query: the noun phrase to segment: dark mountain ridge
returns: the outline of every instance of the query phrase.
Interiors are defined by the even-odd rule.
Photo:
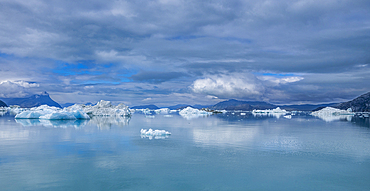
[[[367,93],[362,95],[356,98],[351,101],[346,102],[342,103],[337,106],[338,109],[346,110],[350,107],[353,112],[370,112],[370,92]]]
[[[7,107],[7,104],[5,103],[1,100],[0,101],[0,107]]]
[[[18,105],[21,107],[26,108],[37,107],[43,105],[53,106],[62,108],[61,107],[58,103],[51,99],[48,93],[47,92],[43,92],[40,94],[32,95],[32,96],[24,98],[0,98],[8,105]]]
[[[146,108],[151,109],[153,110],[154,109],[158,109],[160,108],[155,105],[139,105],[141,106],[135,106],[130,108],[133,109],[148,109]]]
[[[241,101],[233,99],[231,99],[229,100],[220,102],[209,108],[209,109],[218,110],[241,110],[250,111],[254,109],[272,109],[278,107],[274,105],[266,102],[260,101]]]

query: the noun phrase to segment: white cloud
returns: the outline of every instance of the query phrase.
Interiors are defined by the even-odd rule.
[[[305,78],[298,76],[287,77],[279,78],[271,76],[260,76],[258,77],[257,78],[263,81],[267,81],[275,83],[276,85],[280,84],[284,84],[296,82],[303,80]]]
[[[264,92],[264,87],[256,77],[252,74],[247,74],[237,73],[239,74],[225,75],[226,74],[218,75],[212,75],[205,78],[196,80],[192,85],[191,89],[196,93],[200,93],[217,96],[218,97],[238,97],[240,98],[262,96]]]
[[[32,90],[30,89],[34,88],[39,87],[39,84],[35,83],[31,83],[24,81],[4,81],[0,82],[0,88],[1,90],[0,97],[7,98],[11,98],[24,97],[29,95],[32,94]]]
[[[218,99],[218,97],[211,95],[207,95],[206,98],[211,99]]]
[[[151,101],[153,99],[149,97],[150,98],[146,98],[141,101]]]
[[[93,86],[85,86],[84,88],[85,90],[92,89],[95,87]]]

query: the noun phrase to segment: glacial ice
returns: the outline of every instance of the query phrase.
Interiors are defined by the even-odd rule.
[[[283,109],[279,109],[281,108],[279,107],[276,108],[271,110],[270,109],[264,110],[253,110],[252,113],[287,113],[287,111]]]
[[[143,129],[142,128],[140,132],[141,134],[141,138],[157,139],[161,139],[168,138],[169,135],[171,135],[171,133],[167,131],[163,130],[156,130],[148,129],[150,130]]]
[[[85,111],[88,115],[97,116],[130,116],[131,114],[131,112],[128,106],[127,106],[122,103],[116,106],[113,106],[110,101],[106,101],[102,100],[99,102],[94,106],[90,106],[80,105],[81,108],[82,106],[84,113]]]
[[[279,107],[278,107],[274,109],[260,110],[253,110],[252,113],[254,116],[272,116],[277,118],[281,118],[279,117],[286,115],[288,112],[286,110],[282,109]]]
[[[349,110],[342,110],[335,108],[330,107],[326,107],[318,111],[312,112],[311,115],[318,117],[328,122],[336,120],[345,119],[350,120],[355,113],[354,113]]]
[[[179,112],[180,115],[184,118],[189,120],[190,119],[198,118],[201,117],[208,116],[212,114],[212,112],[209,112],[201,110],[196,109],[194,108],[188,107],[184,109]]]
[[[45,105],[40,106],[32,108],[28,110],[19,113],[14,117],[17,119],[38,119],[59,120],[67,120],[86,119],[90,119],[90,116],[130,116],[131,113],[127,105],[122,104],[116,105],[118,106],[113,106],[110,101],[101,100],[94,106],[80,104],[76,104],[72,106],[61,109],[56,107],[52,107]]]
[[[17,119],[38,119],[59,120],[67,120],[86,119],[90,119],[90,117],[84,112],[80,110],[62,109],[55,107],[51,107],[46,105],[42,105],[42,106],[31,108],[28,110],[19,113],[14,117]]]
[[[153,111],[157,114],[167,114],[171,111],[170,110],[169,108],[160,108],[162,109],[157,109]]]

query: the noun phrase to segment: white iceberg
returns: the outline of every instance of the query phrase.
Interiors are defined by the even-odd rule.
[[[292,115],[287,115],[283,116],[284,118],[291,119],[292,117]]]
[[[160,108],[162,109],[157,109],[153,111],[157,114],[167,114],[171,111],[170,110],[169,108]]]
[[[86,119],[90,119],[90,117],[84,112],[80,110],[65,109],[61,109],[56,107],[51,107],[46,105],[42,105],[42,106],[31,108],[28,110],[21,112],[14,117],[17,119],[38,119],[59,120],[67,120]]]
[[[318,117],[328,122],[336,120],[345,119],[349,121],[350,121],[352,117],[355,113],[354,113],[349,110],[342,110],[335,108],[330,107],[326,107],[318,111],[312,112],[311,115]]]
[[[146,115],[151,115],[152,114],[150,109],[146,108],[147,109],[135,109],[135,112],[140,112]]]
[[[276,108],[271,110],[272,109],[262,110],[253,110],[252,113],[287,113],[287,111],[283,109],[279,109],[281,108],[279,107]]]
[[[171,133],[167,131],[163,130],[156,130],[148,129],[150,130],[142,129],[141,128],[140,134],[141,132],[141,137],[143,138],[147,138],[151,139],[155,138],[156,139],[161,139],[168,138],[169,135],[171,135]]]
[[[212,112],[209,112],[202,110],[195,109],[195,108],[188,107],[184,109],[179,112],[180,115],[184,118],[189,119],[187,120],[192,119],[202,117],[208,116],[212,114]]]
[[[274,109],[258,110],[253,110],[252,113],[254,116],[273,116],[277,118],[281,118],[279,117],[283,116],[288,113],[286,110],[282,109],[279,107],[278,107]]]

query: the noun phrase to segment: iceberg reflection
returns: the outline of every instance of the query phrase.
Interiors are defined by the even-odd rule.
[[[15,119],[15,121],[23,126],[39,126],[52,127],[65,128],[70,127],[79,128],[84,126],[87,124],[87,120],[53,120],[27,119]]]
[[[109,129],[114,125],[121,127],[126,126],[129,124],[131,117],[129,116],[123,116],[119,117],[111,116],[94,116],[89,120],[89,124],[93,124],[98,126],[99,129]]]

